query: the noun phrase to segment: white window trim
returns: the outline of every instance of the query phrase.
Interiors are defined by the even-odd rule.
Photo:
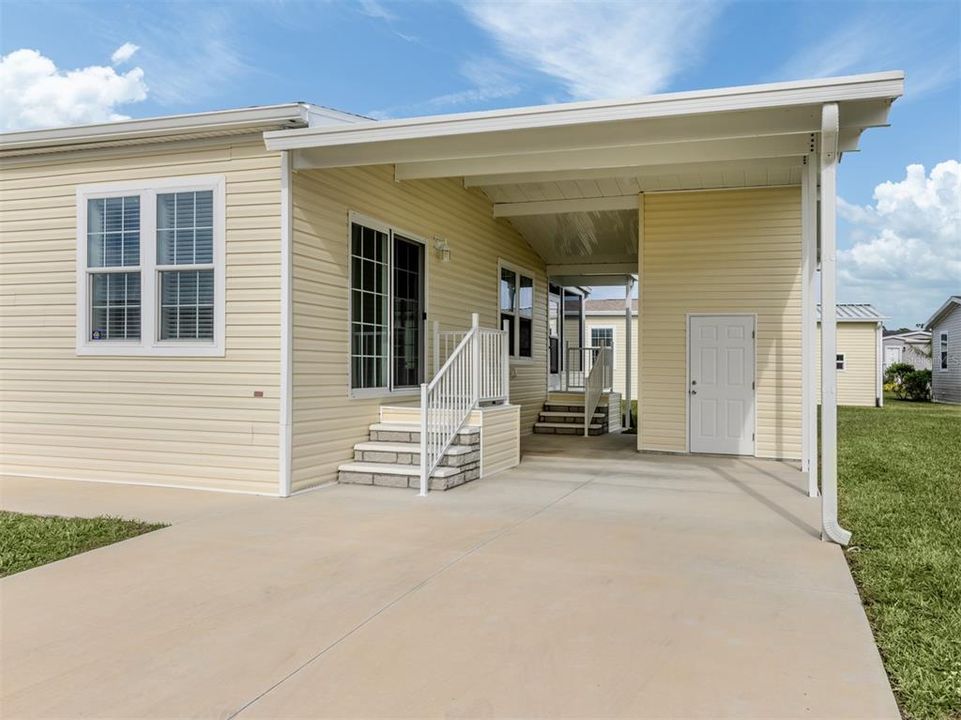
[[[836,355],[836,368],[837,372],[844,372],[846,369],[846,357],[845,353],[837,352]],[[841,363],[841,367],[837,367],[837,363]]]
[[[939,331],[938,336],[937,368],[939,372],[948,372],[950,368],[949,332],[945,331]],[[942,346],[945,354],[945,360],[943,365],[941,360]]]
[[[173,178],[168,177],[126,182],[82,185],[76,188],[77,220],[76,239],[76,355],[128,356],[224,357],[225,353],[225,176],[189,176]],[[214,340],[159,340],[159,270],[156,261],[156,197],[158,193],[173,191],[200,191],[213,190],[214,232],[213,236],[214,294]],[[140,239],[140,266],[116,270],[141,273],[141,336],[139,340],[90,340],[90,284],[87,265],[87,200],[139,194],[141,216]]]
[[[500,318],[502,310],[500,304],[500,285],[502,268],[513,272],[517,275],[523,275],[529,277],[532,282],[532,344],[530,356],[520,356],[519,351],[520,343],[519,320],[519,311],[517,307],[513,312],[515,325],[514,332],[514,347],[509,357],[509,364],[530,364],[535,362],[536,352],[536,315],[537,281],[536,274],[531,270],[502,259],[498,260],[496,295],[496,314],[498,329],[503,329],[500,325]],[[515,296],[519,298],[519,281],[516,288]]]
[[[611,325],[592,325],[587,329],[590,336],[590,343],[592,347],[594,346],[593,335],[593,330],[610,330],[611,334],[612,362],[612,369],[616,369],[617,365],[616,340],[616,328]]]
[[[423,285],[423,313],[429,317],[429,273],[430,255],[426,238],[360,212],[349,210],[346,239],[347,267],[347,388],[349,399],[364,399],[415,396],[420,397],[420,386],[393,387],[393,370],[392,361],[388,360],[388,387],[355,388],[351,385],[353,381],[352,352],[352,276],[351,272],[352,252],[352,225],[355,223],[387,234],[390,239],[389,245],[388,282],[388,311],[389,321],[388,328],[392,328],[393,306],[393,236],[398,235],[422,245],[424,250]],[[425,379],[427,379],[428,343],[428,322],[425,318],[423,322],[422,358]]]

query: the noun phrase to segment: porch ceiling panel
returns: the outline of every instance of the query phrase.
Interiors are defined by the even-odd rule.
[[[561,265],[627,263],[637,267],[638,214],[636,210],[623,211],[581,212],[513,217],[509,221],[527,240],[548,265]]]

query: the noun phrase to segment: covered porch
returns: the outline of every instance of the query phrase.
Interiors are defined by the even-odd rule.
[[[637,450],[679,453],[706,452],[798,461],[806,475],[808,495],[822,494],[822,528],[825,538],[844,543],[849,537],[836,521],[835,215],[837,166],[842,153],[856,151],[863,131],[886,124],[890,105],[903,91],[900,72],[652,96],[631,101],[583,103],[272,132],[265,135],[268,148],[283,152],[291,172],[389,165],[395,184],[421,188],[452,180],[489,200],[491,217],[516,231],[541,260],[548,293],[555,287],[563,309],[567,288],[639,282],[639,334],[627,357],[636,364],[640,387]],[[514,395],[522,373],[527,393],[542,377],[545,398],[556,364],[525,362],[523,349],[550,343],[548,312],[535,314],[536,302],[523,303],[524,288],[537,297],[536,274],[498,260],[498,278],[514,277],[509,306],[501,301],[495,323],[474,324],[446,361],[437,358],[420,391],[421,493],[427,493],[430,475],[469,417],[484,402],[500,403]],[[605,388],[604,352],[583,382],[585,425]],[[821,327],[824,362],[816,368],[814,308],[819,299],[828,320]],[[822,375],[823,412],[820,444],[816,432],[815,371]],[[456,240],[435,238],[433,250],[442,256]]]

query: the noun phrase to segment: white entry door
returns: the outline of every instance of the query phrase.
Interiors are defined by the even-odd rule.
[[[690,353],[689,364],[689,386],[690,452],[754,455],[755,411],[754,316],[727,316],[691,316],[689,322]]]
[[[884,355],[884,365],[885,369],[891,365],[900,362],[901,358],[901,348],[896,346],[890,346],[885,348]]]

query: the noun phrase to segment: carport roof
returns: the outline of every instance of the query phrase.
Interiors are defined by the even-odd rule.
[[[323,125],[263,133],[268,149],[292,151],[295,170],[393,164],[397,181],[461,177],[465,186],[479,188],[492,200],[494,217],[507,218],[559,276],[605,275],[613,281],[637,270],[638,194],[644,192],[799,185],[804,158],[818,150],[823,105],[836,102],[839,113],[838,151],[855,151],[865,128],[887,125],[891,103],[903,93],[903,72],[894,72],[654,95],[630,100],[580,102],[459,114]]]

